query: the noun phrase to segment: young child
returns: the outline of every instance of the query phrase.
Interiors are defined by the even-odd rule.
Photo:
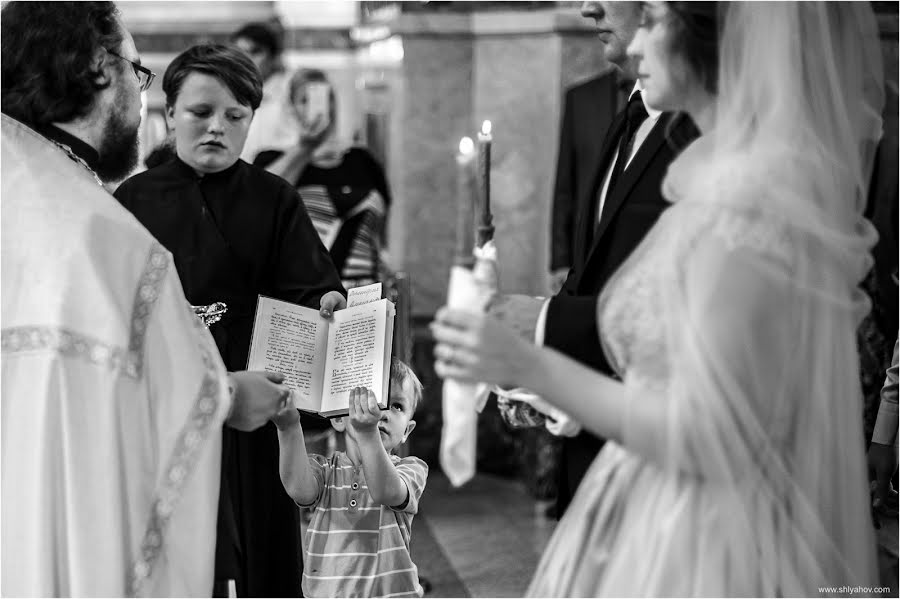
[[[416,457],[400,458],[390,453],[408,438],[416,424],[412,417],[422,395],[422,385],[410,368],[401,361],[392,360],[390,394],[387,410],[380,410],[373,392],[363,387],[350,391],[350,412],[348,417],[332,419],[332,425],[340,432],[346,432],[346,453],[337,451],[331,459],[306,452],[298,411],[292,407],[281,411],[275,418],[280,446],[280,475],[285,489],[300,507],[316,507],[308,529],[302,581],[303,594],[307,597],[325,597],[422,596],[423,592],[409,551],[412,520],[426,482],[428,466]]]

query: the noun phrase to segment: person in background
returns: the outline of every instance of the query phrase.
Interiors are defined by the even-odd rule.
[[[892,485],[892,479],[896,476],[898,459],[898,341],[895,342],[891,364],[887,371],[883,386],[875,425],[867,455],[870,471],[875,475],[872,482],[873,498],[873,512],[878,528],[878,540],[880,584],[889,588],[892,595],[896,595],[898,580],[898,492]]]
[[[277,20],[270,22],[257,22],[246,24],[232,34],[231,42],[250,57],[259,70],[263,81],[263,93],[261,103],[254,116],[240,158],[251,164],[255,156],[263,150],[283,150],[291,146],[295,142],[298,131],[298,124],[288,98],[288,83],[290,76],[283,63],[283,42],[284,32]]]
[[[618,113],[608,128],[587,186],[582,186],[576,201],[575,233],[571,267],[560,291],[548,300],[515,294],[497,296],[488,306],[489,313],[509,324],[524,337],[536,344],[553,348],[600,372],[612,374],[612,369],[601,346],[596,307],[598,295],[616,271],[629,257],[658,219],[671,204],[662,196],[661,183],[672,161],[698,134],[690,117],[682,113],[657,111],[645,103],[639,81],[631,91],[626,108]],[[640,25],[642,2],[583,2],[582,15],[595,21],[606,59],[619,70],[623,79],[637,79],[636,65],[626,51]],[[562,414],[554,426],[563,438],[557,489],[556,515],[561,518],[586,472],[605,442]]]
[[[2,484],[2,569],[0,594],[13,597],[124,596],[209,596],[212,591],[223,423],[245,432],[265,425],[289,397],[280,375],[242,372],[227,373],[211,336],[188,306],[170,253],[102,187],[122,180],[137,165],[141,95],[151,84],[155,75],[145,68],[113,2],[8,3],[0,14],[2,50],[2,251]]]
[[[385,234],[386,215],[391,198],[383,169],[368,151],[341,140],[337,134],[335,89],[321,70],[301,69],[292,76],[289,88],[289,99],[302,128],[292,147],[283,152],[262,152],[253,162],[282,177],[297,188],[322,240],[340,273],[344,286],[348,289],[382,280],[383,269],[381,248]]]
[[[239,159],[254,111],[259,105],[263,87],[258,69],[243,52],[231,46],[208,44],[191,47],[173,60],[163,78],[168,126],[174,135],[176,154],[170,161],[124,181],[114,195],[171,253],[188,301],[198,306],[224,301],[228,312],[210,329],[227,368],[235,370],[246,366],[258,294],[320,309],[325,317],[346,304],[338,274],[294,188],[279,178]],[[255,432],[226,434],[216,564],[217,594],[227,594],[227,580],[234,580],[239,596],[299,597],[299,529],[296,507],[283,490],[278,475],[278,443],[273,424]]]
[[[423,593],[409,552],[413,519],[426,484],[428,467],[422,460],[412,456],[400,458],[392,452],[406,440],[416,424],[412,418],[422,397],[422,385],[411,369],[401,361],[392,359],[388,410],[381,410],[373,392],[365,387],[350,390],[350,415],[331,419],[332,425],[346,436],[346,451],[335,452],[333,456],[307,455],[298,409],[289,406],[275,417],[280,446],[280,472],[285,489],[298,505],[315,509],[307,534],[307,554],[303,574],[303,590],[306,597],[421,597]]]

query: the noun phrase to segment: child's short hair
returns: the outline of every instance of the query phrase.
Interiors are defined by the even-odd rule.
[[[423,385],[413,371],[408,365],[396,358],[392,358],[390,376],[391,384],[403,385],[408,382],[412,391],[412,412],[414,413],[423,396]]]

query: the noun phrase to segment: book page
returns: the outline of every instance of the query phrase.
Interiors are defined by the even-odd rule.
[[[292,388],[295,406],[301,409],[318,412],[320,407],[329,323],[319,315],[319,311],[261,295],[258,300],[247,370],[262,370],[270,372],[279,372],[285,375],[284,384]]]
[[[392,346],[394,331],[394,324],[396,313],[396,307],[392,302],[388,301],[387,306],[385,334],[385,357],[383,369],[383,379],[382,384],[384,401],[386,405],[389,400]]]
[[[385,337],[387,300],[381,300],[337,311],[328,333],[328,355],[325,365],[324,389],[321,412],[329,415],[346,414],[349,406],[349,392],[353,387],[366,386],[375,393],[379,403],[385,406],[387,399],[383,395],[383,375],[385,356]]]
[[[377,282],[369,285],[353,288],[348,290],[347,299],[347,308],[353,307],[382,299],[382,282]]]

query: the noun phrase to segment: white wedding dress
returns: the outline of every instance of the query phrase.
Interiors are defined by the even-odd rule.
[[[877,585],[863,445],[855,330],[868,305],[856,285],[867,270],[874,233],[860,215],[871,151],[869,142],[881,125],[871,114],[877,92],[860,101],[881,66],[847,30],[854,26],[878,44],[870,7],[841,3],[734,3],[725,26],[718,121],[736,127],[702,136],[673,163],[662,190],[673,204],[606,288],[597,308],[602,345],[627,390],[622,443],[608,442],[593,463],[546,550],[528,592],[529,596],[777,596],[858,595]],[[778,93],[790,94],[818,82],[823,86],[809,104],[777,113]],[[794,66],[770,49],[780,42],[806,44],[810,53]],[[751,71],[779,63],[783,71],[758,80]],[[781,86],[760,90],[738,89],[741,74],[755,85]],[[768,31],[770,56],[758,45],[758,31]],[[815,56],[834,63],[816,72]]]
[[[641,430],[626,424],[624,446],[608,442],[586,476],[544,556],[529,593],[533,596],[810,596],[826,585],[875,585],[871,537],[868,531],[866,483],[862,466],[862,433],[855,371],[847,367],[844,380],[810,380],[810,367],[794,349],[797,336],[815,336],[815,325],[802,317],[816,301],[792,290],[798,256],[793,231],[775,215],[758,213],[748,208],[697,199],[681,201],[665,213],[640,253],[611,287],[599,315],[606,349],[627,385],[630,410],[656,410],[665,423],[657,430]],[[854,555],[832,546],[823,523],[812,522],[832,503],[853,507],[861,543]],[[839,410],[830,426],[845,429],[839,434],[810,428],[809,411],[828,398],[839,398],[851,409]],[[822,496],[808,496],[798,481],[797,464],[835,472]],[[711,277],[704,299],[679,297],[688,277]],[[844,338],[848,364],[854,350],[853,318],[845,318]],[[754,296],[755,312],[738,319],[748,306],[748,295]],[[859,452],[835,445],[839,438],[858,445]],[[694,304],[689,313],[680,313],[684,301]],[[860,575],[850,580],[841,574],[845,571]],[[743,364],[756,371],[741,373]]]

